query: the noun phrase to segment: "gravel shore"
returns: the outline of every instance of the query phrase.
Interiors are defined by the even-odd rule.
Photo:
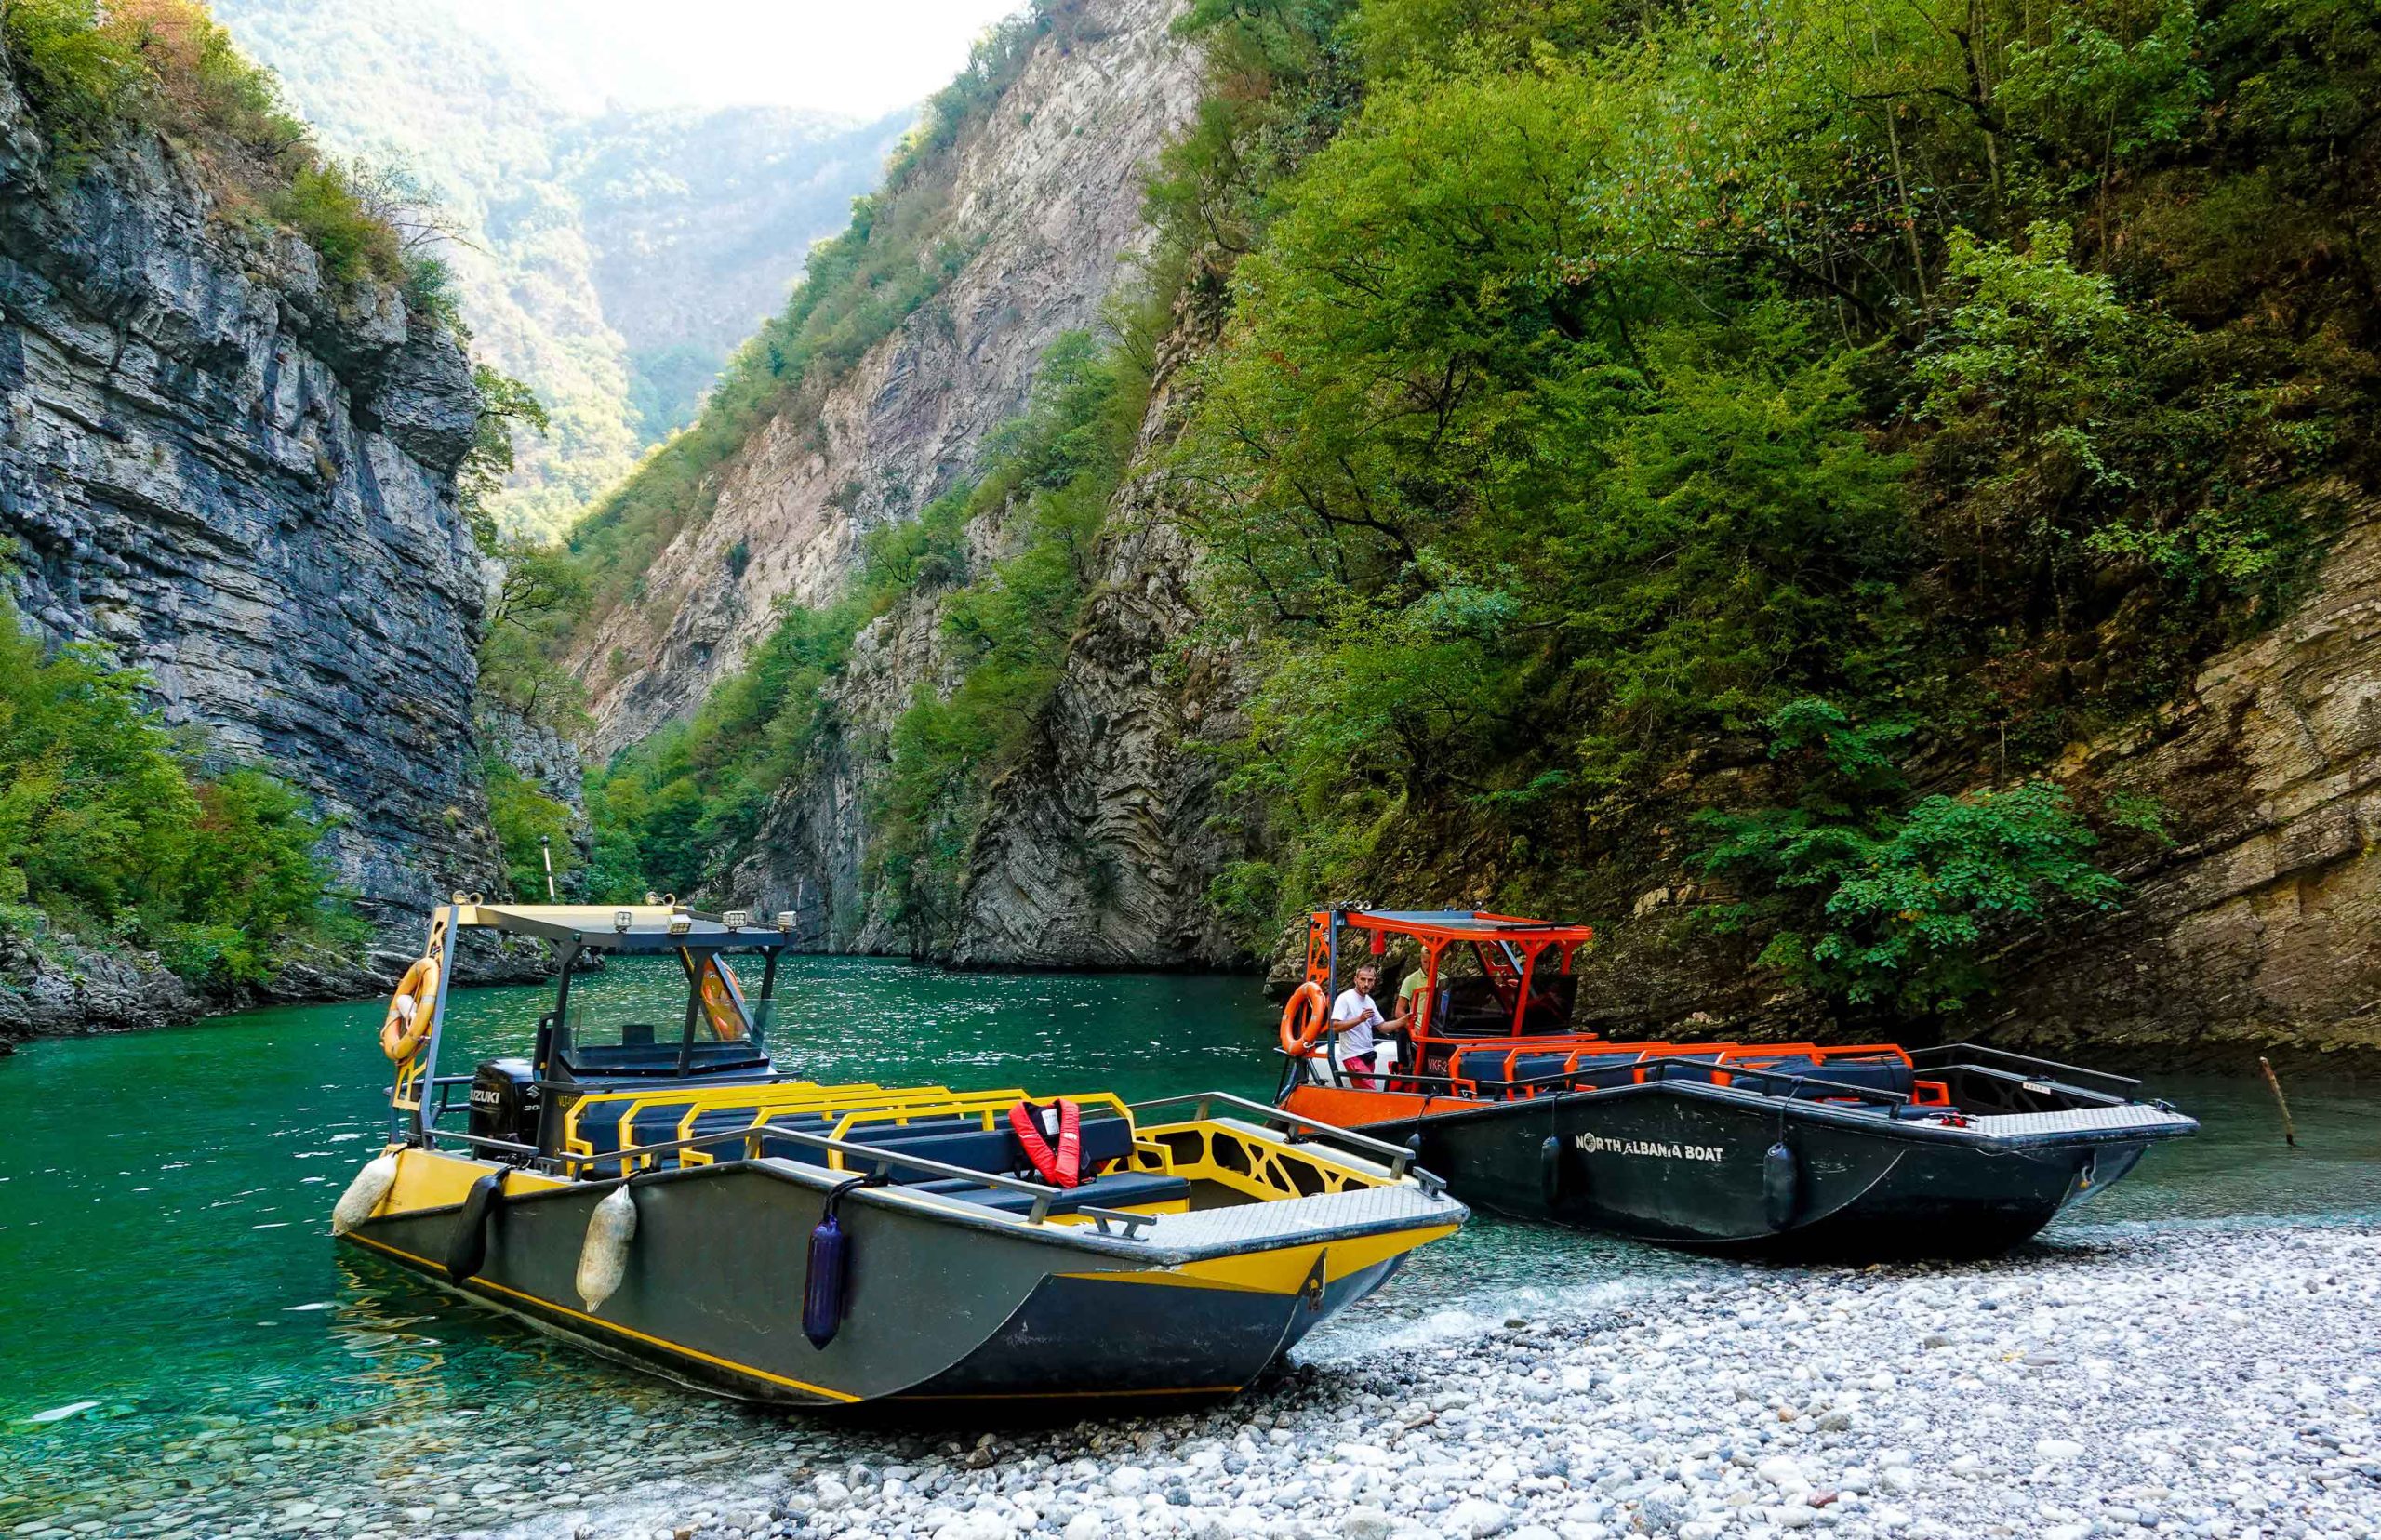
[[[1418,1322],[1336,1362],[1302,1366],[1274,1388],[1202,1415],[893,1447],[880,1458],[791,1460],[734,1491],[685,1494],[499,1531],[504,1540],[551,1536],[911,1535],[991,1540],[1036,1533],[1080,1540],[1111,1535],[1420,1537],[1591,1540],[1643,1533],[1698,1540],[1822,1529],[1842,1536],[2374,1536],[2381,1523],[2381,1230],[2321,1228],[2126,1232],[1990,1265],[1818,1270],[1748,1268],[1570,1319],[1485,1321],[1454,1313]]]
[[[235,1484],[127,1513],[86,1512],[21,1525],[19,1534],[295,1534],[381,1540],[431,1533],[503,1540],[754,1540],[761,1536],[915,1536],[949,1540],[1124,1536],[1610,1540],[1634,1534],[1740,1540],[1813,1530],[1841,1536],[2377,1536],[2381,1522],[2381,1228],[2124,1228],[2085,1232],[1996,1264],[1829,1269],[1705,1267],[1568,1294],[1533,1318],[1360,1311],[1271,1386],[1204,1413],[961,1437],[829,1427],[663,1391],[665,1415],[597,1403],[569,1440],[512,1447],[494,1406],[467,1438],[367,1429],[323,1447],[306,1480]]]

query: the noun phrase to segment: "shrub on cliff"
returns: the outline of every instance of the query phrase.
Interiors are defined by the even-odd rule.
[[[576,890],[575,879],[580,864],[571,807],[545,794],[503,758],[492,754],[485,761],[484,773],[492,822],[503,856],[506,896],[516,902],[547,903],[547,860],[550,856],[556,891],[567,897]]]
[[[113,668],[96,649],[72,645],[46,657],[40,642],[21,634],[14,605],[0,598],[0,903],[33,906],[87,940],[111,939],[156,949],[172,969],[198,984],[254,983],[271,977],[282,957],[297,945],[345,945],[356,933],[331,895],[329,872],[314,854],[326,827],[294,789],[258,769],[202,772],[192,738],[168,730],[148,700],[144,675]]]
[[[283,108],[273,74],[244,57],[197,0],[0,0],[0,45],[51,150],[53,174],[68,179],[127,126],[166,135],[195,150],[231,213],[246,212],[286,225],[313,244],[334,279],[407,282],[408,266],[396,232],[362,194],[350,173],[313,145],[303,124]]]

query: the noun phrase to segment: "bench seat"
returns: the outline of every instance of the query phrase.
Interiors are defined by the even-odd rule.
[[[1188,1200],[1191,1186],[1186,1178],[1156,1173],[1122,1172],[1091,1179],[1074,1188],[1063,1190],[1050,1201],[1049,1214],[1070,1215],[1085,1206],[1118,1209]],[[1033,1207],[1034,1196],[951,1178],[910,1185],[916,1190],[953,1197],[1007,1213],[1026,1214]]]

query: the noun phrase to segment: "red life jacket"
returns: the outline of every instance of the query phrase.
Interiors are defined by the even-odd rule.
[[[1080,1109],[1075,1102],[1062,1098],[1055,1102],[1059,1122],[1058,1144],[1055,1154],[1040,1125],[1041,1109],[1029,1101],[1015,1104],[1008,1112],[1010,1125],[1035,1170],[1044,1180],[1063,1188],[1075,1188],[1081,1181]]]

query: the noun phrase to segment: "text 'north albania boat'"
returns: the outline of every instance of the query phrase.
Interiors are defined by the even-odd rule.
[[[2163,1104],[2135,1100],[2135,1081],[1964,1043],[1909,1051],[1889,1044],[1616,1042],[1574,1027],[1576,954],[1592,939],[1589,927],[1470,911],[1374,911],[1318,910],[1310,917],[1306,976],[1282,1016],[1281,1046],[1289,1058],[1277,1099],[1287,1111],[1403,1144],[1469,1203],[1512,1215],[1562,1220],[1654,1241],[1712,1252],[1846,1256],[1977,1255],[2002,1251],[2034,1234],[2065,1206],[2124,1176],[2153,1142],[2196,1134],[2198,1123]],[[1391,939],[1420,961],[1397,1064],[1367,1071],[1343,1063],[1327,1027],[1335,994],[1359,965],[1385,962]],[[1363,943],[1343,956],[1343,932]]]
[[[671,907],[495,906],[459,900],[433,915],[428,949],[392,1006],[382,1045],[396,1063],[390,1143],[342,1196],[333,1228],[347,1241],[593,1349],[734,1396],[798,1404],[1211,1396],[1242,1388],[1316,1325],[1383,1284],[1413,1248],[1453,1232],[1468,1213],[1400,1148],[1218,1093],[1134,1106],[1097,1093],[1036,1103],[1022,1091],[811,1083],[778,1073],[766,1046],[787,929]],[[436,1073],[453,944],[472,928],[545,940],[559,953],[557,989],[526,1056],[488,1058],[471,1076]],[[666,1029],[650,1018],[657,968],[685,1006]],[[734,951],[761,958],[759,993],[749,1001],[727,962]],[[461,1087],[469,1087],[467,1126],[447,1126]]]

